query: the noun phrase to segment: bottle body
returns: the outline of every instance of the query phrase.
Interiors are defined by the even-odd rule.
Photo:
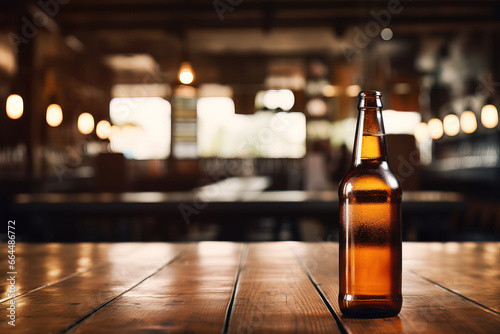
[[[365,108],[360,108],[352,167],[341,183],[339,189],[340,213],[339,269],[339,305],[343,315],[357,317],[385,317],[398,315],[402,305],[401,282],[402,278],[401,205],[401,188],[397,178],[388,167],[380,101],[380,107],[364,102]]]

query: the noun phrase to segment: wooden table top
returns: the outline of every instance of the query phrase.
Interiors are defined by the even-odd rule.
[[[13,299],[8,297],[9,282],[5,278],[0,281],[2,288],[0,333],[159,333],[178,332],[201,333],[419,333],[500,333],[500,243],[405,243],[403,247],[403,309],[399,316],[385,319],[353,319],[342,316],[337,304],[338,281],[338,244],[327,242],[310,243],[292,242],[258,243],[201,242],[180,244],[167,243],[67,244],[16,244],[15,307],[15,328],[8,324],[7,309]],[[4,275],[9,271],[4,263]]]

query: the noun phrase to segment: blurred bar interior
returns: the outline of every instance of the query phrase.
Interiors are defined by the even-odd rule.
[[[268,240],[337,240],[338,212],[337,186],[350,164],[356,117],[358,91],[374,88],[383,92],[384,116],[391,167],[401,180],[405,192],[403,208],[403,240],[500,240],[500,149],[498,115],[500,82],[500,5],[498,1],[352,1],[216,0],[212,1],[150,0],[26,0],[2,2],[0,9],[0,181],[1,220],[17,219],[19,240],[33,241]]]

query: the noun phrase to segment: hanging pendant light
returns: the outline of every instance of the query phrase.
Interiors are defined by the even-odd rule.
[[[499,120],[497,108],[492,104],[487,104],[482,108],[481,113],[481,122],[484,127],[490,129],[495,128],[498,124]]]
[[[186,61],[182,63],[181,64],[178,74],[178,78],[181,83],[187,85],[191,84],[194,80],[194,73],[191,65],[190,62]]]
[[[460,117],[460,125],[463,132],[467,134],[470,134],[475,132],[477,128],[477,120],[475,115],[473,111],[469,110],[463,111]]]
[[[81,114],[80,114],[78,118],[77,126],[80,133],[85,134],[91,134],[94,129],[95,122],[94,121],[94,117],[89,113],[85,112]]]
[[[46,114],[46,121],[48,125],[52,127],[56,127],[60,125],[63,119],[63,115],[61,107],[57,104],[51,104],[47,107]]]
[[[7,116],[11,119],[19,119],[23,114],[24,109],[24,105],[23,100],[21,96],[16,94],[9,95],[6,101],[6,112]]]

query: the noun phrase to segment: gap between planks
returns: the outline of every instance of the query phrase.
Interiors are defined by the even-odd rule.
[[[241,274],[243,268],[245,263],[249,248],[249,244],[245,243],[243,249],[241,253],[238,267],[235,280],[234,286],[231,297],[230,301],[227,308],[225,317],[224,326],[222,332],[224,334],[229,333],[229,327],[235,299],[239,285],[239,281]]]
[[[155,275],[163,269],[174,262],[178,260],[195,246],[189,246],[182,250],[174,257],[166,263],[160,267],[151,274],[147,276],[129,288],[123,291],[119,294],[105,302],[96,307],[80,318],[68,326],[63,330],[59,333],[62,334],[66,333],[70,330],[103,308],[128,292],[132,290],[147,280]]]
[[[336,313],[334,309],[328,300],[324,293],[315,281],[310,272],[305,265],[302,260],[294,250],[292,247],[289,247],[307,276],[309,280],[321,298],[323,302],[327,308],[334,319],[339,329],[342,334],[348,334],[348,332],[342,323],[340,317]]]
[[[495,315],[500,315],[500,312],[498,312],[492,309],[487,306],[480,303],[461,294],[436,282],[418,273],[411,269],[409,271],[413,274],[430,283],[435,285],[440,288],[446,291],[456,295],[468,302],[472,303],[476,306],[487,312],[491,313]]]

